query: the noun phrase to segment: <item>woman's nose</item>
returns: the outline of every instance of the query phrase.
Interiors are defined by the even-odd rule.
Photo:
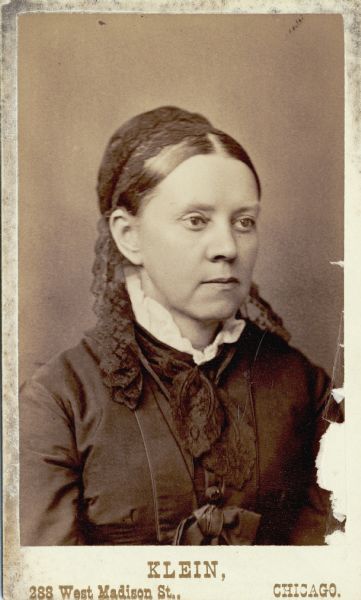
[[[234,232],[230,224],[215,226],[210,233],[210,237],[208,245],[208,259],[213,261],[220,260],[233,261],[237,255],[237,245]]]

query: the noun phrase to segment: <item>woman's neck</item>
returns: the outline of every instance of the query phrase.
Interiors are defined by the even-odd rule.
[[[224,343],[233,343],[237,341],[246,323],[240,319],[230,318],[223,322],[212,320],[201,322],[177,310],[170,310],[150,294],[145,295],[138,269],[126,266],[124,270],[126,285],[132,305],[135,318],[140,325],[157,339],[166,344],[178,350],[192,355],[195,364],[202,364],[212,359],[216,356],[219,346]]]
[[[194,320],[175,311],[169,311],[173,318],[183,337],[187,338],[195,349],[203,350],[207,346],[212,343],[218,331],[222,325],[222,323],[211,321],[207,322]]]

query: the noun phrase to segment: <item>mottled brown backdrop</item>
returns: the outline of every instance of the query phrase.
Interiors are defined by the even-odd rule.
[[[329,15],[271,15],[213,15],[31,14],[19,16],[19,152],[20,380],[28,377],[37,365],[59,351],[76,343],[84,330],[94,324],[90,286],[97,217],[95,186],[98,166],[108,138],[122,122],[137,113],[168,103],[204,113],[212,122],[238,139],[248,150],[259,172],[263,187],[260,252],[255,277],[263,295],[283,318],[295,345],[330,372],[334,366],[343,293],[343,270],[329,263],[343,258],[343,44],[341,16]]]

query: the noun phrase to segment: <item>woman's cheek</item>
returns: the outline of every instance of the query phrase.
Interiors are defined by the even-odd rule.
[[[239,241],[238,248],[238,254],[241,265],[247,268],[253,268],[255,262],[257,257],[258,249],[258,238],[256,234],[252,234],[246,237],[242,237]]]

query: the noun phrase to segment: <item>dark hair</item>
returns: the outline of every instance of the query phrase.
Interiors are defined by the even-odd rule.
[[[133,214],[137,212],[144,197],[148,194],[179,164],[192,156],[203,154],[213,154],[219,150],[223,151],[229,156],[246,164],[252,171],[256,180],[259,196],[261,192],[260,181],[254,165],[244,148],[229,135],[213,127],[209,121],[197,113],[192,113],[167,105],[139,115],[127,122],[114,133],[105,151],[99,172],[97,189],[101,213],[108,214],[118,206],[123,206]],[[164,160],[161,169],[156,167],[157,159],[161,154]]]

